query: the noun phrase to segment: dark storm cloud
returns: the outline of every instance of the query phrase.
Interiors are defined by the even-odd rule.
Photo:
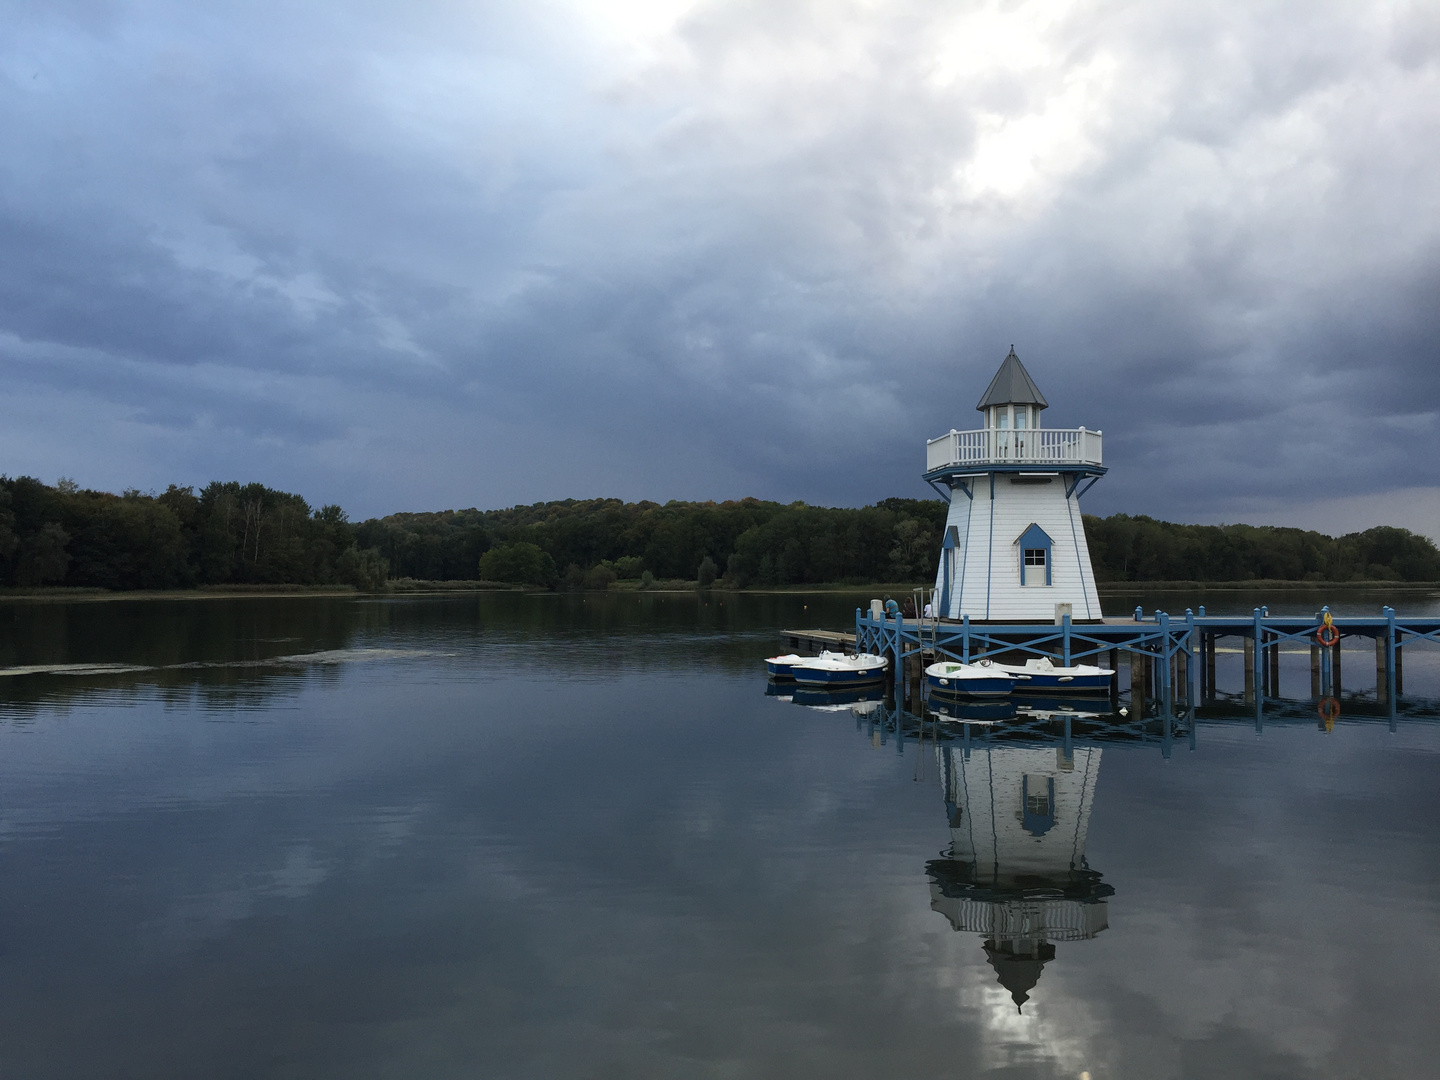
[[[115,487],[251,475],[365,512],[600,494],[661,498],[754,495],[855,503],[894,493],[917,493],[923,439],[977,422],[972,405],[1012,341],[1052,402],[1048,423],[1104,429],[1112,475],[1088,498],[1093,507],[1212,518],[1251,502],[1435,485],[1425,446],[1437,435],[1440,234],[1433,177],[1440,152],[1440,20],[1420,8],[1345,5],[977,5],[547,5],[8,5],[0,81],[0,374],[8,386],[0,468]]]

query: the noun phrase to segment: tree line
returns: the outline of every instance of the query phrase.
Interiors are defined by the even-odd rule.
[[[550,587],[595,588],[623,579],[719,582],[734,587],[921,580],[933,574],[946,507],[938,501],[891,498],[863,508],[830,508],[747,499],[723,502],[626,503],[615,499],[565,500],[492,511],[466,510],[392,515],[356,526],[361,544],[377,548],[395,575],[419,578],[488,578]]]
[[[62,585],[126,589],[251,584],[350,585],[363,590],[379,589],[392,577],[437,581],[491,581],[561,589],[602,589],[624,579],[643,585],[676,581],[734,588],[931,581],[935,574],[946,508],[942,501],[892,498],[861,508],[832,508],[749,499],[723,502],[624,502],[614,499],[562,500],[488,511],[475,509],[395,514],[351,524],[340,506],[311,507],[301,496],[254,484],[213,482],[200,490],[171,486],[160,494],[85,491],[67,480],[50,487],[35,479],[0,477],[0,584],[11,586]],[[1100,582],[1285,580],[1290,581],[1440,581],[1440,552],[1429,538],[1384,526],[1335,538],[1314,531],[1241,525],[1198,526],[1120,514],[1083,519],[1093,564]]]
[[[1440,582],[1440,549],[1428,538],[1400,528],[1381,526],[1335,538],[1315,531],[1267,526],[1235,525],[1210,526],[1175,524],[1146,517],[1117,514],[1102,518],[1085,515],[1085,531],[1097,580],[1104,582],[1185,580],[1197,582],[1263,580],[1346,582],[1372,580]]]
[[[358,546],[354,528],[339,505],[312,509],[302,497],[256,484],[212,482],[200,491],[172,485],[159,496],[131,490],[118,494],[82,489],[68,479],[51,486],[29,477],[0,477],[0,583],[11,586],[58,585],[126,590],[245,584],[351,585],[362,590],[383,587],[387,571],[378,553]]]

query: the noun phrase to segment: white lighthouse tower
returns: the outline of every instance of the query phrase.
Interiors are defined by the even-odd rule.
[[[938,615],[945,618],[997,622],[1057,621],[1066,610],[1076,622],[1100,620],[1102,616],[1081,517],[1079,496],[1106,471],[1101,462],[1101,432],[1088,430],[1041,428],[1040,416],[1049,405],[1012,348],[976,407],[984,416],[982,429],[950,432],[928,442],[926,479],[950,502],[935,588]]]

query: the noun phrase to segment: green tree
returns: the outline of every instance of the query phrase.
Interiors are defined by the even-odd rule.
[[[603,561],[585,573],[584,578],[584,587],[589,590],[600,591],[606,591],[617,579],[616,572],[609,563]]]
[[[375,548],[360,549],[357,544],[352,544],[336,559],[336,578],[340,583],[349,584],[361,591],[375,591],[381,589],[387,580],[388,568],[384,559]]]
[[[697,584],[700,589],[709,589],[714,583],[717,577],[718,569],[716,563],[707,553],[700,563],[697,572]]]
[[[65,578],[71,557],[66,550],[70,537],[58,523],[47,522],[39,530],[20,542],[17,560],[16,579],[17,584],[24,586],[61,582]]]
[[[487,580],[541,586],[549,586],[555,582],[557,575],[553,558],[536,544],[525,542],[517,542],[499,546],[486,552],[479,560],[478,569],[481,578]]]

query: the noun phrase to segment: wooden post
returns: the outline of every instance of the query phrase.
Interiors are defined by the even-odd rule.
[[[1271,643],[1270,650],[1270,695],[1276,698],[1280,697],[1279,678],[1279,663],[1280,647],[1278,640]]]
[[[1386,642],[1384,637],[1377,633],[1375,640],[1376,666],[1376,693],[1377,701],[1382,702],[1388,700],[1386,650]]]
[[[1400,643],[1402,636],[1400,632],[1396,630],[1395,637],[1395,693],[1397,697],[1403,693],[1403,656]]]
[[[1253,636],[1245,636],[1244,641],[1244,699],[1247,703],[1255,701],[1256,697],[1255,674],[1255,659],[1256,641]]]
[[[1317,643],[1311,642],[1310,649],[1311,691],[1311,697],[1318,701],[1321,695],[1320,652],[1320,647]]]
[[[1343,638],[1333,646],[1332,679],[1332,694],[1338,699],[1341,694],[1341,646],[1343,642]]]
[[[1112,711],[1117,707],[1119,698],[1119,648],[1112,648],[1109,653],[1109,661],[1108,665],[1112,672],[1109,682],[1109,694]]]
[[[1146,661],[1142,653],[1133,650],[1128,652],[1128,660],[1131,708],[1138,712],[1143,711],[1143,704],[1145,699],[1144,680],[1144,665]]]

